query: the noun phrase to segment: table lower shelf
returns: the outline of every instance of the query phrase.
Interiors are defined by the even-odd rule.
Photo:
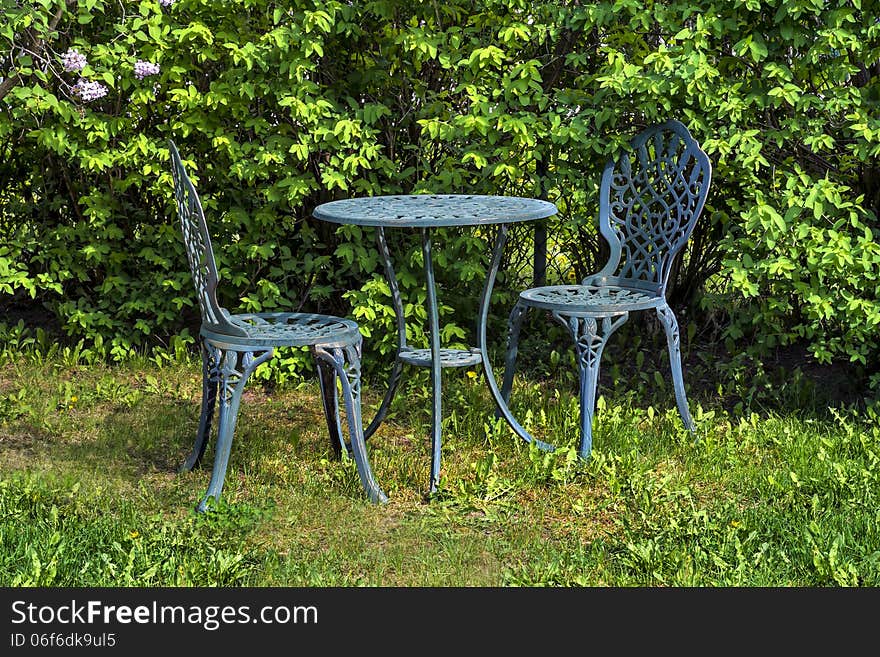
[[[473,348],[468,350],[445,348],[440,348],[440,355],[441,367],[468,367],[482,363],[482,357],[479,349]],[[432,354],[430,349],[415,349],[406,347],[399,352],[398,357],[402,362],[421,367],[430,367],[432,363]]]

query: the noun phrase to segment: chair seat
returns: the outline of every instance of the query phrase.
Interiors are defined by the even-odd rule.
[[[320,345],[329,346],[338,346],[354,344],[360,339],[358,327],[354,321],[334,316],[305,313],[245,313],[228,315],[228,322],[245,332],[245,336],[231,335],[220,327],[203,322],[200,334],[216,342],[252,347],[288,347]]]
[[[648,291],[614,285],[597,286],[593,285],[557,285],[532,288],[520,293],[520,300],[528,305],[548,310],[567,313],[606,314],[621,314],[629,312],[656,308],[664,303],[664,298]]]

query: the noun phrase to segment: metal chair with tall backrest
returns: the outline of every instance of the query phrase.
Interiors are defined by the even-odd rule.
[[[666,288],[674,259],[687,242],[703,209],[710,185],[712,170],[710,160],[681,122],[671,120],[647,128],[630,141],[631,149],[606,163],[601,181],[599,215],[600,232],[610,246],[610,257],[601,271],[584,279],[580,285],[557,285],[536,287],[521,292],[510,316],[505,372],[501,390],[502,399],[507,403],[511,393],[520,330],[526,312],[531,308],[549,311],[556,320],[568,328],[574,340],[580,383],[579,389],[581,418],[579,455],[586,459],[592,450],[592,424],[601,356],[609,335],[627,320],[630,312],[654,309],[664,327],[677,405],[685,427],[693,433],[695,428],[686,397],[681,366],[679,329],[676,317],[666,301]]]
[[[301,313],[255,313],[231,314],[219,305],[216,294],[219,278],[205,217],[197,192],[187,173],[175,144],[169,141],[176,201],[184,242],[201,314],[200,340],[203,365],[203,388],[200,419],[195,444],[180,471],[188,471],[199,464],[206,448],[216,404],[219,396],[217,436],[212,474],[206,494],[197,507],[199,511],[205,511],[211,499],[218,502],[224,483],[242,394],[247,380],[257,366],[271,358],[277,347],[309,347],[317,363],[322,401],[333,449],[338,454],[352,455],[364,490],[372,502],[386,502],[387,498],[375,480],[369,462],[363,434],[360,394],[360,360],[362,337],[355,321],[328,315]],[[343,394],[348,428],[348,440],[344,440],[339,414],[338,393],[340,386]]]

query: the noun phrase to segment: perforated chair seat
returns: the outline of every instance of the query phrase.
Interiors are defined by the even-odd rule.
[[[599,286],[595,285],[556,285],[532,288],[520,293],[520,300],[533,307],[551,311],[556,311],[571,315],[587,315],[594,313],[603,316],[657,308],[665,302],[664,298],[656,294],[637,289],[614,285]]]
[[[202,325],[200,334],[218,342],[224,341],[242,346],[263,347],[294,347],[319,345],[354,344],[360,339],[358,326],[354,321],[330,315],[303,313],[280,313],[247,313],[228,315],[226,319],[233,326],[241,330],[244,335],[232,335],[221,326],[216,326],[206,323]]]

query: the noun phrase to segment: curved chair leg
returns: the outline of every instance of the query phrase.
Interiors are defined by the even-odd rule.
[[[180,468],[179,472],[190,471],[200,464],[205,451],[215,408],[219,380],[218,365],[212,353],[202,340],[201,346],[203,377],[201,412],[196,440],[190,454]]]
[[[312,349],[315,357],[332,366],[341,383],[347,418],[352,453],[362,485],[371,502],[385,503],[389,500],[374,478],[368,459],[362,424],[360,389],[361,378],[360,359],[361,344],[341,346],[332,346],[317,345]],[[328,417],[328,424],[332,421]]]
[[[690,413],[685,391],[682,370],[680,352],[680,336],[678,324],[675,315],[669,306],[665,304],[657,308],[657,315],[664,326],[667,338],[670,364],[677,406],[685,427],[692,433],[697,429]]]
[[[505,403],[509,403],[512,387],[515,369],[515,365],[518,352],[518,344],[521,327],[525,316],[530,307],[518,301],[511,312],[508,322],[508,334],[504,374],[501,390],[501,395]],[[496,408],[496,417],[500,413]]]
[[[211,479],[206,494],[197,507],[198,512],[205,512],[209,499],[219,500],[223,487],[242,394],[248,378],[258,365],[267,360],[274,354],[272,349],[260,352],[256,358],[253,351],[242,351],[214,346],[208,343],[208,348],[218,368],[218,390],[219,394],[218,433]]]
[[[554,312],[554,317],[567,326],[574,340],[580,381],[579,393],[581,421],[580,433],[581,437],[578,452],[579,457],[585,460],[589,457],[592,447],[592,422],[594,413],[599,372],[602,353],[609,337],[628,318],[626,314],[619,316],[612,321],[612,317],[601,317],[601,331],[597,318],[567,316]]]
[[[340,423],[337,382],[337,376],[334,368],[322,359],[315,357],[319,375],[321,398],[327,423],[330,440],[336,458],[340,458],[343,453],[347,456],[351,456],[351,446],[344,441]]]

